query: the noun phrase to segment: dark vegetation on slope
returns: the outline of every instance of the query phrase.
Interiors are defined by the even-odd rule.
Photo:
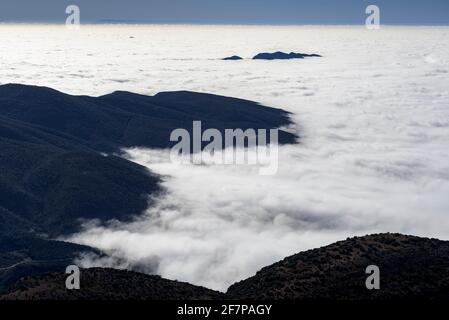
[[[67,275],[60,273],[56,273],[48,274],[37,277],[32,277],[26,278],[14,285],[4,296],[0,296],[0,300],[179,300],[183,299],[194,300],[206,300],[223,298],[224,294],[212,290],[182,282],[175,281],[164,279],[158,276],[148,275],[129,271],[112,269],[93,268],[81,270],[81,290],[67,290],[65,286]]]
[[[449,299],[449,242],[437,240],[397,234],[377,234],[368,236],[352,238],[324,247],[299,253],[260,270],[255,276],[232,285],[227,292],[228,298],[239,299],[307,299],[357,300],[422,299]],[[365,281],[368,276],[365,272],[367,265],[377,265],[380,269],[380,290],[366,290]]]
[[[64,271],[68,264],[69,266],[75,257],[82,252],[94,252],[101,256],[101,253],[91,248],[75,244],[58,241],[48,240],[26,236],[22,237],[0,236],[0,292],[4,290],[9,286],[15,283],[21,278],[33,274]]]
[[[64,286],[66,275],[58,274],[27,278],[19,282],[4,295],[2,299],[85,299],[89,300],[104,299],[188,299],[200,297],[206,299],[242,299],[257,300],[274,299],[307,300],[325,299],[334,300],[433,300],[449,300],[449,242],[437,240],[397,234],[377,234],[361,237],[355,237],[320,248],[299,253],[262,269],[254,276],[230,286],[226,294],[220,294],[201,288],[167,280],[163,280],[157,277],[115,270],[87,269],[81,271],[81,290],[75,292],[66,290]],[[365,272],[367,266],[374,264],[380,268],[380,290],[368,290],[365,285],[365,281],[368,276]],[[178,288],[189,288],[185,292]]]
[[[24,246],[18,255],[11,239],[26,239],[31,242],[47,239],[78,231],[81,221],[88,219],[109,220],[113,219],[128,220],[148,207],[149,196],[162,192],[160,185],[160,178],[141,166],[114,155],[120,153],[122,148],[131,147],[167,148],[174,144],[168,140],[172,129],[183,128],[192,131],[192,120],[202,120],[203,129],[211,127],[215,128],[268,129],[290,124],[289,114],[283,110],[264,107],[250,101],[207,94],[181,91],[161,93],[154,96],[147,96],[124,92],[115,92],[101,97],[75,96],[65,94],[49,88],[11,84],[0,86],[0,206],[0,267],[6,267],[22,262],[28,262],[4,272],[0,271],[0,286],[10,283],[11,273],[40,259],[39,251],[32,255]],[[54,251],[50,260],[73,259],[80,250],[91,249],[64,243],[57,244],[67,249]],[[297,137],[286,132],[280,132],[280,143],[294,143]],[[51,247],[55,244],[47,240],[44,244]]]

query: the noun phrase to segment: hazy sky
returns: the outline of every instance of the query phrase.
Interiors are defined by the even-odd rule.
[[[388,24],[404,24],[449,25],[449,0],[428,0],[424,1],[412,0],[338,0],[190,0],[70,0],[0,0],[0,21],[41,22],[65,22],[65,7],[70,4],[77,4],[81,9],[81,16],[82,22],[98,22],[104,20],[118,20],[134,22],[161,23],[227,23],[250,24],[359,24],[364,22],[365,18],[364,12],[367,5],[372,4],[378,5],[381,10],[381,23]]]

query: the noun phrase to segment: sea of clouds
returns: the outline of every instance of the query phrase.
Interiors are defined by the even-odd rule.
[[[83,232],[69,237],[71,241],[98,247],[111,255],[107,258],[85,256],[78,262],[84,266],[109,266],[135,269],[222,290],[234,282],[252,275],[260,268],[299,251],[327,244],[351,236],[377,232],[396,232],[449,239],[449,27],[386,27],[373,31],[357,27],[165,26],[83,26],[80,31],[70,31],[54,26],[36,26],[24,33],[24,26],[0,26],[1,83],[16,82],[49,86],[73,94],[101,95],[116,90],[127,90],[147,94],[171,90],[194,90],[244,98],[291,111],[300,140],[299,144],[279,147],[279,172],[272,176],[259,176],[257,167],[224,165],[204,166],[168,162],[165,152],[135,148],[127,150],[127,157],[164,176],[165,195],[155,200],[155,204],[132,223],[86,224]],[[324,57],[286,61],[221,61],[220,58],[235,54],[250,57],[259,52],[276,50],[318,53]],[[5,55],[12,47],[16,48],[17,55]]]

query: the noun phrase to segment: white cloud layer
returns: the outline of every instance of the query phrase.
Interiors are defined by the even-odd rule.
[[[222,290],[234,282],[252,275],[260,268],[296,252],[353,236],[374,232],[399,232],[449,239],[449,28],[423,27],[383,27],[377,31],[369,31],[361,27],[170,27],[166,26],[128,27],[85,27],[66,41],[68,31],[54,27],[37,26],[26,34],[20,31],[23,27],[1,26],[10,33],[0,32],[4,51],[8,43],[17,49],[17,55],[9,55],[0,62],[3,69],[0,82],[17,82],[47,85],[67,92],[98,95],[119,89],[151,94],[159,91],[184,89],[209,92],[245,98],[292,111],[301,137],[300,145],[280,147],[279,170],[275,176],[259,176],[256,168],[244,166],[204,166],[180,165],[165,161],[161,152],[141,149],[128,150],[129,158],[165,176],[166,195],[133,223],[113,223],[107,227],[90,224],[83,232],[72,237],[73,241],[94,246],[109,252],[114,257],[100,260],[84,256],[83,264],[136,268],[164,276]],[[222,61],[218,59],[235,53],[248,58],[260,51],[294,51],[323,54],[323,58],[285,61]]]

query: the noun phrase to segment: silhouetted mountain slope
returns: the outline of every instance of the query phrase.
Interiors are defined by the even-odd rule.
[[[449,299],[449,242],[437,240],[397,234],[378,234],[361,237],[355,237],[320,248],[299,253],[262,269],[255,276],[232,285],[224,295],[200,288],[132,272],[106,269],[90,269],[82,270],[81,277],[82,288],[77,292],[67,291],[64,286],[66,274],[55,274],[28,278],[19,282],[0,298],[5,299],[118,299],[195,299],[200,297],[204,299],[246,299],[255,300],[274,299],[307,300],[319,299],[342,300],[376,300]],[[365,285],[366,277],[365,270],[368,265],[377,265],[380,269],[380,290],[368,290]]]
[[[53,235],[76,231],[79,224],[79,219],[92,219],[97,218],[104,221],[111,219],[124,219],[142,212],[148,205],[148,195],[160,191],[159,183],[160,179],[142,167],[126,160],[115,156],[103,156],[95,152],[77,151],[64,151],[50,146],[31,144],[13,144],[0,140],[0,146],[4,152],[0,157],[0,208],[9,213],[9,221],[14,216],[18,219],[26,220],[33,225],[37,231]],[[0,211],[0,221],[6,217]]]
[[[101,252],[85,246],[59,241],[40,239],[35,237],[11,235],[12,236],[0,236],[0,291],[10,285],[16,282],[21,278],[32,274],[47,273],[49,272],[64,271],[67,265],[71,264],[74,259],[82,252],[93,252],[101,255]]]
[[[316,299],[351,300],[374,299],[382,300],[391,299],[449,299],[449,242],[432,239],[422,238],[397,234],[378,234],[369,236],[352,238],[324,247],[299,253],[260,270],[255,276],[232,285],[228,290],[227,297],[235,299]],[[366,278],[370,275],[364,273],[368,265],[377,265],[380,269],[380,290],[368,290],[365,285]]]
[[[0,86],[0,186],[0,240],[5,241],[6,237],[39,241],[43,237],[53,237],[78,231],[81,220],[96,219],[103,221],[114,219],[127,220],[148,208],[150,196],[163,191],[160,186],[160,178],[145,168],[113,154],[119,154],[124,147],[139,147],[165,148],[177,143],[169,141],[171,130],[182,128],[192,131],[192,120],[201,120],[204,129],[210,127],[235,129],[240,128],[268,129],[290,124],[289,114],[283,110],[264,107],[246,100],[189,92],[173,92],[147,96],[124,92],[116,92],[100,97],[76,96],[68,95],[49,88],[14,84]],[[16,252],[5,244],[0,251],[0,266],[10,262],[8,257]],[[293,143],[297,137],[287,132],[280,132],[280,143]],[[63,250],[53,251],[52,260],[66,259]],[[70,244],[56,243],[66,249],[72,259],[74,255]],[[57,244],[47,240],[43,245],[50,247]],[[36,269],[44,272],[46,268],[30,268],[25,264],[30,272]],[[0,273],[0,284],[6,279],[5,274]],[[93,249],[82,247],[88,251]]]
[[[80,152],[68,152],[50,159],[37,168],[31,171],[27,177],[25,182],[31,192],[46,201],[39,215],[32,219],[37,221],[43,221],[42,226],[54,233],[64,233],[73,229],[73,221],[80,219],[98,219],[104,221],[112,219],[125,220],[131,216],[139,214],[147,208],[149,203],[148,194],[156,195],[159,190],[159,178],[142,168],[124,159],[112,156],[102,156],[94,153]]]
[[[135,146],[157,148],[166,148],[174,144],[169,141],[170,132],[177,128],[191,129],[193,120],[202,120],[204,128],[276,128],[290,123],[289,114],[283,110],[264,107],[250,101],[227,97],[185,91],[160,93],[154,96],[147,96],[120,91],[100,97],[72,96],[47,88],[11,84],[0,86],[0,103],[2,115],[7,118],[75,137],[96,150],[105,151],[117,151],[121,148]],[[280,135],[280,143],[294,143],[296,137],[283,131]]]
[[[67,290],[65,286],[65,281],[68,275],[61,273],[55,273],[42,276],[24,279],[11,288],[0,300],[125,300],[176,300],[185,299],[194,300],[223,298],[224,294],[202,287],[196,286],[186,283],[164,279],[158,276],[147,275],[129,271],[110,269],[93,268],[81,270],[81,290]]]

